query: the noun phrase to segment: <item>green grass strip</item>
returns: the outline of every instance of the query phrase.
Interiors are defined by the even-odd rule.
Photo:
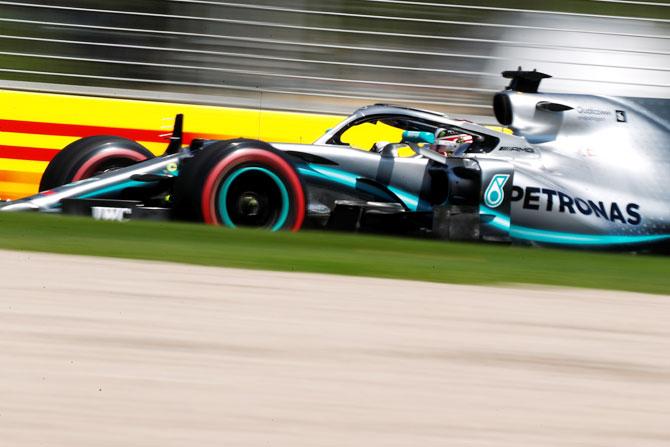
[[[90,219],[28,213],[0,213],[0,248],[4,249],[165,261],[203,265],[286,271],[296,271],[417,280],[447,283],[488,285],[506,283],[516,283],[593,288],[665,294],[670,294],[670,257],[624,254],[611,254],[518,247],[484,244],[465,244],[403,238],[316,232],[276,233],[248,230],[231,230],[194,224],[142,222],[115,223],[94,221]]]

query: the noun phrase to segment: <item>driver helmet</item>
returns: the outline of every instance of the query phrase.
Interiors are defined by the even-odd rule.
[[[473,137],[469,134],[455,133],[449,131],[445,129],[439,129],[436,133],[436,139],[432,149],[444,155],[449,155],[462,148],[470,145],[473,141]]]

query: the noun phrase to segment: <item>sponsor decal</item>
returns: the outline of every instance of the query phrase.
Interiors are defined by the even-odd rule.
[[[626,123],[627,121],[626,111],[617,110],[616,112],[616,116],[617,122],[622,123]]]
[[[504,188],[510,177],[510,174],[498,174],[494,176],[485,192],[484,199],[487,206],[491,208],[497,208],[503,203],[504,199]]]
[[[128,208],[99,207],[91,207],[92,216],[95,220],[108,221],[116,221],[121,222],[127,220],[126,217],[132,214],[132,209]]]
[[[535,149],[528,147],[503,147],[499,148],[499,151],[518,152],[533,154],[535,153]]]
[[[579,115],[578,119],[588,121],[604,121],[613,114],[611,111],[594,108],[587,108],[579,107],[576,109]]]
[[[523,209],[574,214],[580,214],[623,224],[637,226],[643,221],[640,212],[640,207],[637,203],[620,204],[616,202],[609,202],[589,200],[578,197],[574,197],[560,191],[545,188],[533,187],[522,188],[514,185],[511,200],[515,202],[522,202]]]

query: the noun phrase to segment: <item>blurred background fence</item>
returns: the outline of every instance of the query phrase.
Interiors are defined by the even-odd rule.
[[[374,102],[403,103],[487,121],[491,119],[491,94],[505,86],[499,72],[521,65],[550,73],[556,78],[545,89],[626,96],[670,98],[670,4],[665,1],[576,0],[456,0],[452,1],[352,0],[243,0],[238,2],[187,0],[0,0],[0,87],[273,109],[343,114],[358,106]]]

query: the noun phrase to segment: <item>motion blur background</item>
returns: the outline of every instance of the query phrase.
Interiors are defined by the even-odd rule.
[[[663,1],[576,0],[460,0],[448,1],[344,0],[250,0],[237,2],[185,0],[25,0],[0,2],[0,88],[9,88],[273,109],[344,114],[359,106],[375,102],[401,103],[491,121],[491,94],[505,86],[499,72],[522,65],[555,75],[544,87],[549,90],[625,96],[670,98],[670,3]]]

